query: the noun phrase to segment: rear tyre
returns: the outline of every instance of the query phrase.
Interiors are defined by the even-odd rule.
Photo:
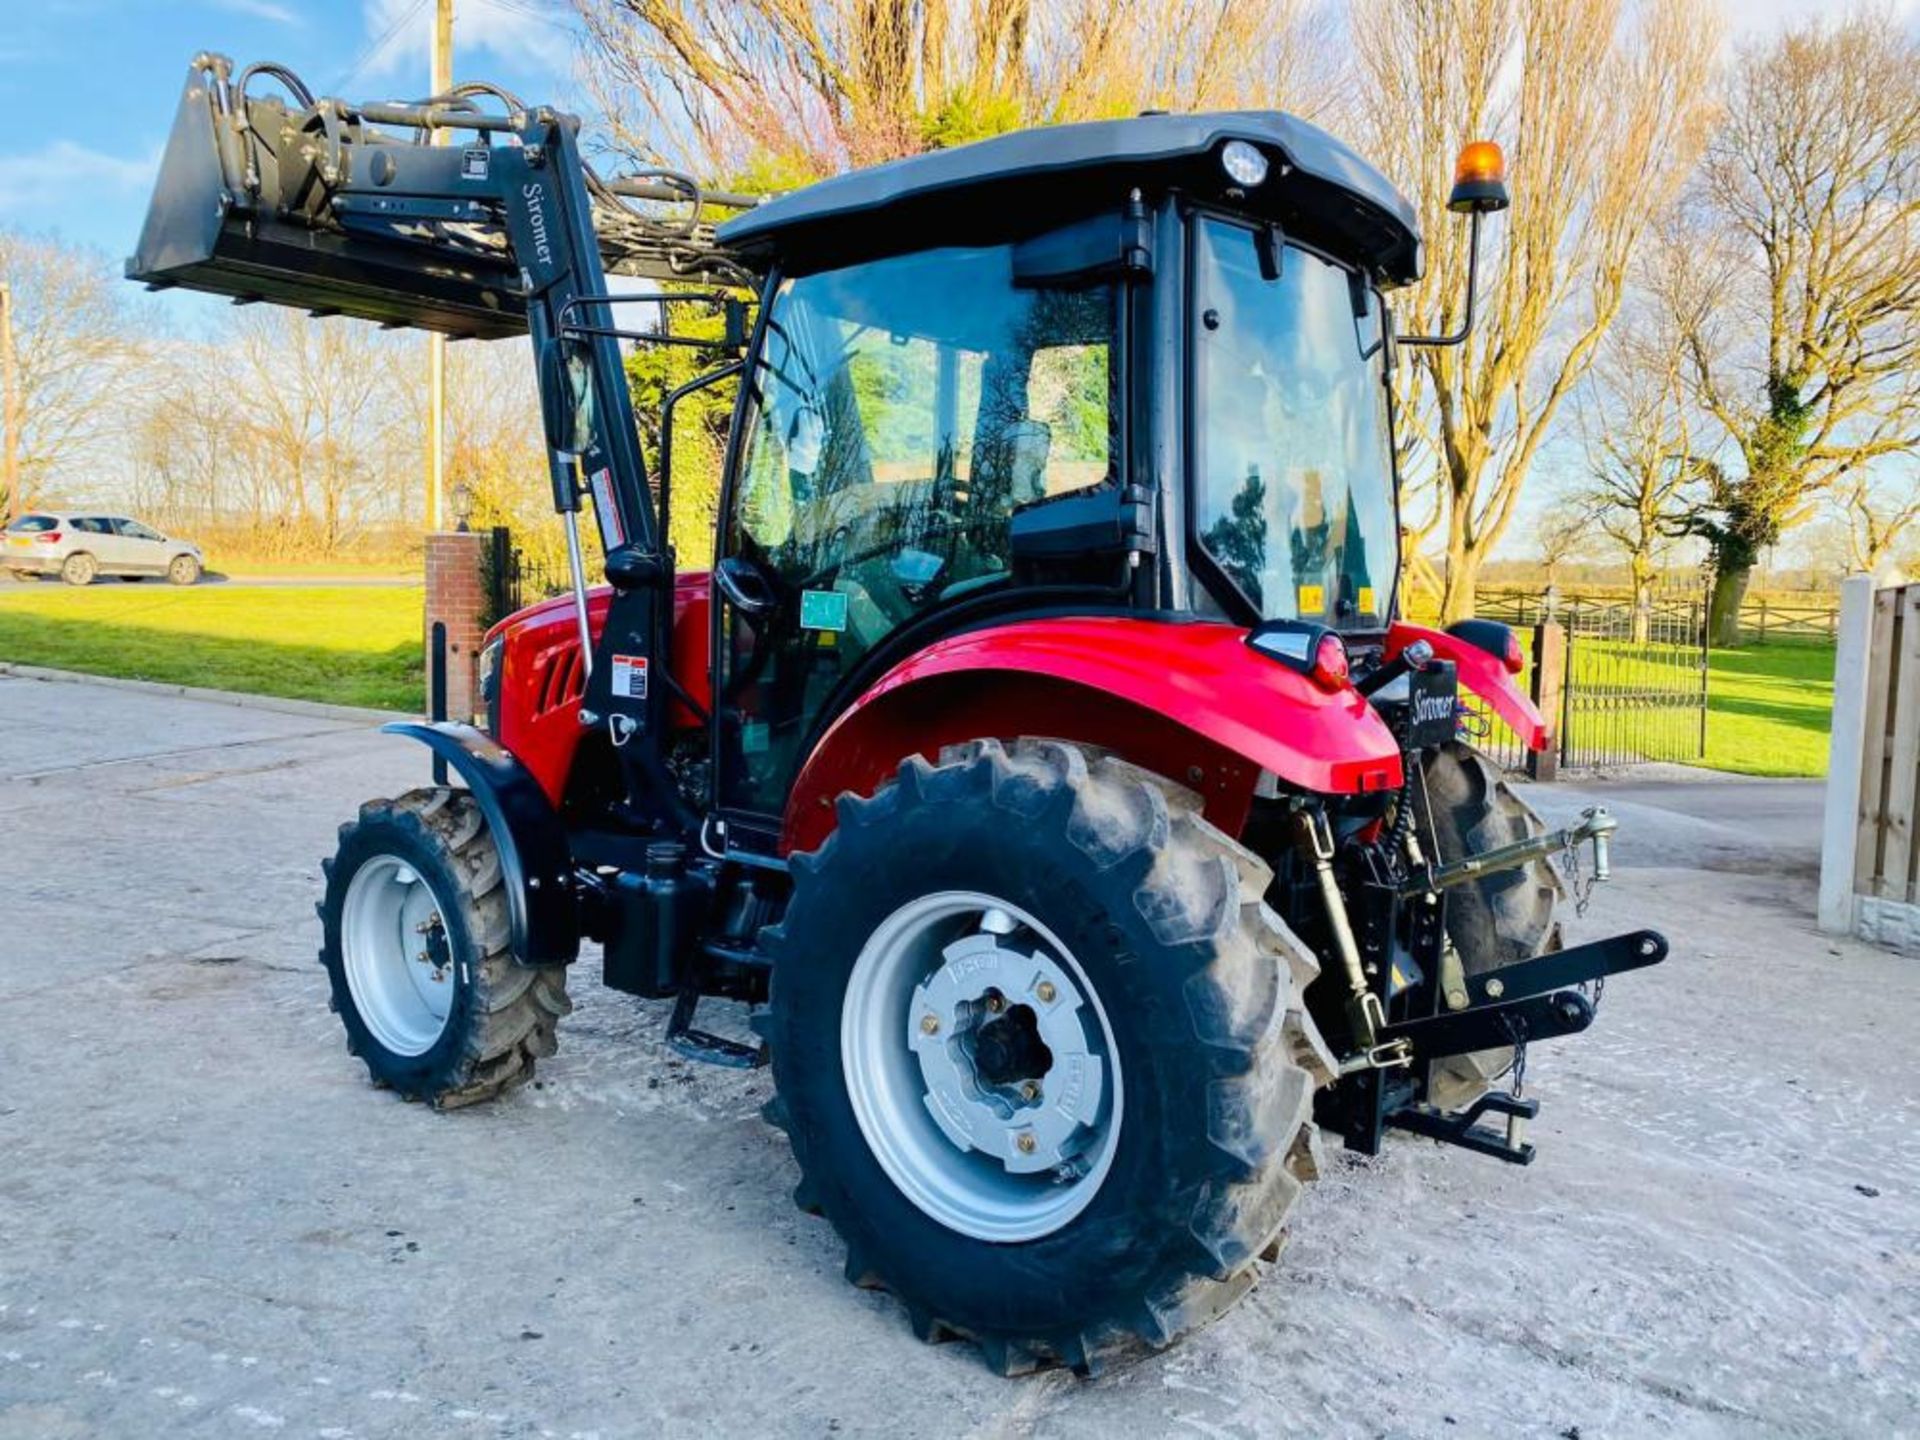
[[[1541,858],[1521,868],[1486,876],[1448,892],[1445,929],[1469,977],[1562,947],[1555,911],[1565,889],[1550,860]],[[1484,755],[1466,744],[1453,743],[1435,750],[1423,768],[1441,862],[1543,834],[1546,826]],[[1511,1066],[1515,1053],[1508,1047],[1451,1057],[1432,1066],[1428,1100],[1449,1109],[1469,1104]]]
[[[94,557],[84,552],[80,552],[68,556],[62,565],[61,576],[65,583],[76,586],[87,586],[93,583],[98,573],[98,566]]]
[[[1260,898],[1270,878],[1264,863],[1201,819],[1191,794],[1112,758],[1093,759],[1069,744],[1032,740],[951,747],[934,767],[915,757],[869,799],[842,798],[837,831],[818,852],[795,857],[793,902],[768,941],[777,956],[764,1031],[779,1095],[768,1114],[788,1132],[801,1175],[797,1203],[827,1217],[847,1244],[849,1279],[895,1292],[922,1339],[970,1337],[1003,1373],[1063,1362],[1085,1372],[1129,1348],[1163,1346],[1222,1312],[1253,1284],[1256,1258],[1275,1253],[1292,1204],[1319,1164],[1311,1101],[1333,1063],[1299,997],[1318,965]]]
[[[375,1082],[446,1109],[492,1098],[530,1079],[537,1059],[554,1054],[558,1019],[569,1011],[565,967],[529,969],[510,956],[508,914],[498,850],[474,799],[465,792],[434,787],[363,805],[356,820],[342,827],[337,855],[325,863],[326,891],[318,909],[324,932],[320,960],[329,977],[332,1004],[347,1031],[348,1050],[363,1060]]]
[[[169,564],[166,576],[171,584],[182,586],[191,586],[197,583],[201,575],[200,562],[190,555],[176,556]]]

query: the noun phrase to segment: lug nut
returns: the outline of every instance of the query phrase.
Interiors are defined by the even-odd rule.
[[[920,1028],[923,1034],[930,1035],[937,1034],[940,1028],[940,1023],[936,1015],[930,1013],[923,1016],[920,1022]]]
[[[1035,988],[1035,995],[1043,1004],[1051,1004],[1057,996],[1056,987],[1049,981],[1041,980]]]
[[[1041,1086],[1037,1081],[1029,1080],[1020,1085],[1021,1093],[1024,1099],[1031,1102],[1039,1099],[1041,1094]]]
[[[1004,1007],[1004,1000],[996,993],[991,993],[985,999],[985,1007],[989,1013],[997,1014],[1001,1012]]]
[[[1037,1142],[1031,1133],[1021,1133],[1016,1137],[1015,1146],[1022,1154],[1031,1154],[1035,1151]]]
[[[1484,986],[1489,997],[1497,999],[1504,995],[1504,982],[1496,978],[1488,980]]]

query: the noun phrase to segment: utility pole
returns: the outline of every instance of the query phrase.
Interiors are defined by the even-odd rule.
[[[0,513],[1,522],[22,510],[19,455],[21,435],[19,383],[14,331],[13,294],[9,281],[0,280],[0,387],[4,392],[4,425],[0,440]]]
[[[430,532],[443,529],[443,499],[445,491],[445,437],[446,337],[437,331],[428,337],[428,417],[426,443],[427,527]],[[452,88],[452,61],[454,0],[435,0],[435,16],[430,49],[431,93],[440,97]],[[448,133],[438,129],[432,132],[432,144],[444,144]]]

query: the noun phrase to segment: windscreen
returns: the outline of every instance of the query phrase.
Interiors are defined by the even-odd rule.
[[[1238,223],[1205,216],[1195,224],[1195,526],[1201,545],[1230,585],[1265,619],[1305,619],[1348,629],[1379,627],[1387,620],[1399,558],[1378,296],[1348,269]]]

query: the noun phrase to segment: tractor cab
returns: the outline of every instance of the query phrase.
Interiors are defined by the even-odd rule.
[[[764,275],[762,324],[747,368],[737,455],[725,494],[715,576],[726,599],[716,673],[729,725],[716,756],[723,806],[743,816],[778,816],[823,725],[901,660],[952,632],[1034,613],[1124,614],[1318,626],[1378,645],[1393,614],[1398,551],[1385,289],[1417,277],[1420,247],[1411,206],[1375,171],[1326,133],[1284,114],[1154,115],[1026,132],[834,178],[745,213],[722,226],[718,238]]]

